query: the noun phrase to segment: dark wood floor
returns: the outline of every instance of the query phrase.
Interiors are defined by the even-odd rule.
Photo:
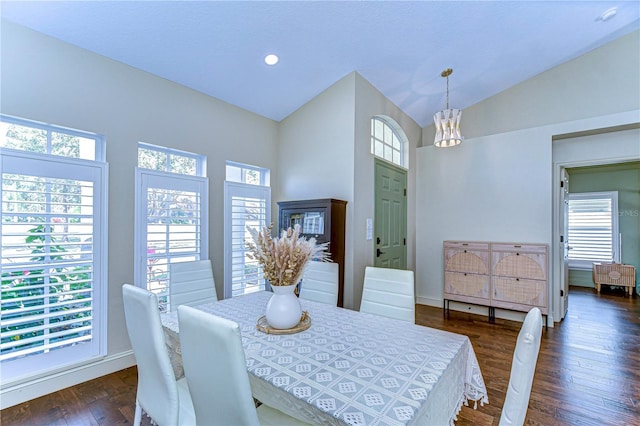
[[[623,291],[604,289],[599,297],[592,289],[572,288],[570,292],[569,314],[563,322],[544,331],[530,402],[526,425],[640,425],[640,304],[637,296],[632,299],[625,297]],[[136,383],[136,369],[131,368],[88,382],[1,411],[2,426],[23,425],[108,425],[131,424],[133,420]],[[431,327],[468,335],[473,345],[488,389],[490,403],[475,410],[464,406],[456,425],[497,425],[507,388],[513,351],[521,323],[497,319],[495,324],[489,324],[485,317],[453,311],[448,319],[443,319],[441,309],[417,305],[417,323]],[[149,425],[149,419],[145,418],[142,424]]]

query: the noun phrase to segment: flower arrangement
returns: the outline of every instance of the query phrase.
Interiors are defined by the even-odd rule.
[[[316,244],[315,238],[307,238],[300,235],[300,226],[296,224],[292,230],[291,226],[286,230],[282,230],[280,237],[272,237],[273,223],[260,231],[247,227],[251,234],[253,241],[246,242],[250,252],[249,256],[260,263],[263,268],[264,276],[272,286],[285,286],[297,284],[300,280],[308,260],[329,261],[328,243]]]

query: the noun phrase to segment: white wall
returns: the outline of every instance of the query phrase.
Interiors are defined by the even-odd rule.
[[[553,142],[553,160],[554,164],[573,164],[569,167],[615,163],[630,158],[637,157],[640,153],[640,129],[619,130],[613,129],[607,132],[593,135],[586,135],[557,140]]]
[[[30,398],[129,366],[133,363],[123,315],[121,285],[125,282],[133,282],[134,168],[136,164],[138,141],[205,154],[208,159],[207,173],[210,180],[210,256],[213,262],[218,294],[223,295],[223,185],[226,159],[277,169],[277,123],[173,83],[8,22],[2,21],[1,36],[1,91],[0,104],[2,113],[102,134],[106,136],[109,168],[109,256],[108,355],[104,362],[68,371],[49,379],[9,390],[3,388],[2,406]]]
[[[310,198],[336,198],[351,201],[353,188],[350,183],[353,178],[353,153],[351,147],[353,143],[353,126],[354,93],[353,86],[354,74],[352,73],[335,83],[326,90],[280,122],[279,131],[278,164],[276,186],[280,194],[277,201],[286,201]]]
[[[552,140],[581,132],[600,132],[640,123],[639,83],[640,79],[640,32],[635,32],[578,58],[559,66],[465,110],[463,117],[463,132],[470,136],[460,146],[448,149],[432,148],[433,131],[431,127],[423,130],[423,146],[417,152],[418,187],[416,212],[417,248],[417,294],[419,302],[442,307],[442,241],[448,239],[479,240],[548,243],[550,251],[550,298],[553,310],[551,317],[559,318],[559,281],[557,267],[551,263],[557,260],[553,224],[553,163]],[[617,144],[609,144],[604,149],[608,158],[625,157],[627,149]],[[515,318],[520,316],[498,311],[497,315]],[[486,315],[486,310],[470,309]],[[589,153],[594,159],[602,154]]]

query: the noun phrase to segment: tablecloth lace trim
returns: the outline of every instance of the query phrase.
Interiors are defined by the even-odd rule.
[[[479,400],[482,407],[486,403],[488,403],[488,398],[486,394],[476,400],[472,399],[467,396],[470,386],[466,384],[465,394],[461,396],[461,397],[457,404],[457,408],[454,415],[451,418],[450,426],[455,426],[455,422],[458,420],[458,416],[463,406],[469,406],[469,401],[474,401],[474,410],[478,409],[476,408]]]

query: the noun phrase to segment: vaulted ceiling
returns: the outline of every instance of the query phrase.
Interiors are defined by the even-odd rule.
[[[277,121],[281,120],[347,74],[355,70],[422,126],[431,124],[433,113],[445,107],[446,81],[440,75],[445,68],[454,68],[450,80],[450,103],[452,107],[465,108],[549,69],[640,28],[640,7],[637,1],[265,1],[10,1],[0,1],[0,13],[3,18],[175,82]],[[266,65],[263,60],[268,53],[278,54],[280,61],[274,66]]]

